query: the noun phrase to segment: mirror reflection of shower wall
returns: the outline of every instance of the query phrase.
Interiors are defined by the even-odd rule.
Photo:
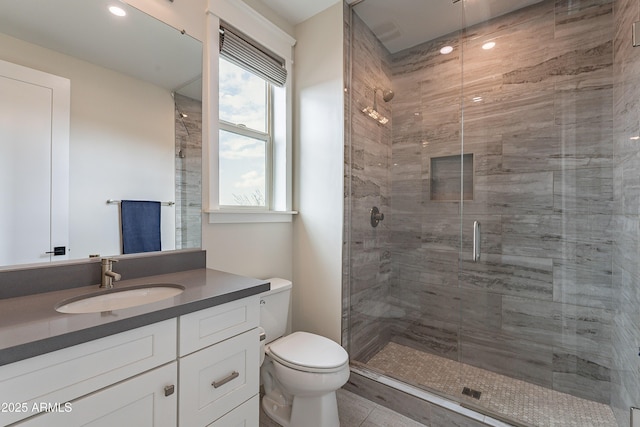
[[[367,0],[355,6],[351,21],[349,181],[346,188],[349,207],[349,326],[346,338],[355,364],[441,394],[502,418],[533,425],[616,425],[610,404],[630,397],[615,382],[616,354],[627,354],[615,346],[615,278],[611,270],[615,260],[613,129],[614,26],[613,1],[567,2],[541,1],[519,9],[496,12],[497,2],[464,2],[449,6],[465,30],[455,29],[402,49],[395,45],[400,33],[410,33],[409,23],[394,22],[404,30],[396,34],[374,18],[379,0]],[[363,114],[374,87],[391,87],[396,95],[386,106],[392,120],[384,126]],[[482,255],[477,263],[472,260],[473,221],[482,222]],[[372,205],[384,204],[385,220],[373,230],[364,218]],[[418,14],[414,3],[396,2],[393,7]],[[461,392],[466,387],[482,392],[479,399]],[[617,412],[621,425],[629,420],[624,408]],[[510,407],[500,394],[517,403]],[[546,406],[529,408],[534,401]]]
[[[176,249],[191,248],[201,248],[201,239],[202,203],[201,199],[202,185],[202,101],[176,93],[174,97],[176,108],[175,114],[176,160]]]

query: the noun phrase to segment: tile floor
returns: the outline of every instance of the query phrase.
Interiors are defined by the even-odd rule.
[[[419,386],[423,386],[477,407],[482,407],[488,415],[494,414],[527,425],[539,427],[603,427],[616,426],[615,418],[609,406],[580,398],[474,367],[394,343],[390,343],[365,364],[374,370]],[[482,392],[479,400],[460,394],[465,385]]]
[[[342,389],[337,391],[337,396],[340,420],[340,427],[425,427],[424,425],[386,408],[348,391]],[[264,413],[261,407],[260,414],[260,420],[259,427],[279,427],[279,425],[267,417]]]

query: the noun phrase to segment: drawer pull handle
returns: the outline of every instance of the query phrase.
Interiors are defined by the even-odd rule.
[[[164,394],[165,396],[169,396],[173,394],[175,390],[175,389],[174,385],[169,385],[164,387]]]
[[[212,385],[214,388],[218,388],[238,377],[240,375],[237,371],[233,371],[230,375],[223,379],[219,381],[214,381],[213,380]]]

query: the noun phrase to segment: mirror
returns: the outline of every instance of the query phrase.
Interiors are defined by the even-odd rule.
[[[99,0],[58,0],[51,2],[36,0],[3,2],[0,18],[0,60],[68,79],[70,87],[68,166],[64,168],[68,176],[68,218],[62,218],[69,225],[67,242],[51,241],[48,247],[30,247],[31,257],[0,259],[0,266],[67,259],[82,259],[93,255],[108,256],[122,253],[119,205],[108,200],[148,200],[164,202],[161,208],[161,250],[169,250],[201,247],[201,141],[202,43],[122,2]],[[14,214],[22,198],[15,198],[3,208]],[[110,5],[117,5],[126,12],[126,16],[116,16],[107,11]],[[34,161],[13,159],[26,174]],[[13,123],[28,129],[27,120],[15,115]],[[59,246],[65,247],[65,255],[46,254]],[[13,193],[26,194],[29,190],[17,190],[23,182],[15,182]],[[51,195],[44,205],[54,205],[57,201]],[[30,240],[26,232],[16,238],[22,241]],[[5,102],[4,107],[13,111],[12,102]]]

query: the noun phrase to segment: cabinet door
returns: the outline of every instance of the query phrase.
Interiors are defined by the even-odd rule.
[[[181,427],[203,427],[210,424],[250,398],[258,394],[259,388],[259,333],[257,329],[253,329],[242,334],[196,352],[180,359],[180,366],[179,423]]]
[[[79,426],[102,427],[123,427],[127,426],[144,427],[175,427],[177,423],[177,389],[170,388],[177,386],[177,363],[173,362],[162,367],[156,369],[67,404],[62,404],[57,408],[58,412],[48,412],[28,419],[16,425],[23,427],[66,427]]]

